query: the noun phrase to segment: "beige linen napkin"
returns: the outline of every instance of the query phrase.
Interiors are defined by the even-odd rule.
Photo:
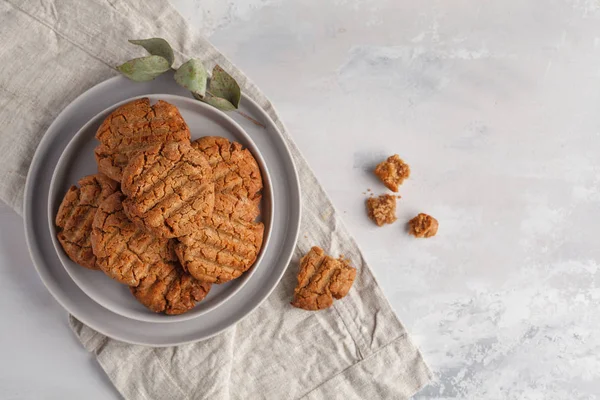
[[[152,348],[127,344],[105,337],[71,318],[71,327],[87,350],[93,353],[116,387],[126,399],[323,399],[340,398],[345,399],[408,398],[428,382],[431,375],[421,356],[387,302],[357,246],[266,97],[237,69],[204,39],[192,31],[167,1],[70,0],[10,1],[0,0],[0,177],[0,198],[21,213],[26,171],[40,138],[55,116],[81,92],[115,74],[114,65],[138,55],[138,50],[126,42],[127,38],[165,37],[178,52],[176,64],[184,58],[197,57],[205,61],[208,67],[218,63],[235,76],[245,93],[258,102],[278,125],[292,151],[301,180],[303,208],[302,234],[292,261],[281,283],[263,305],[233,328],[207,341],[171,348]],[[309,312],[292,308],[289,303],[293,290],[299,257],[316,243],[333,255],[345,254],[359,270],[355,285],[346,298],[325,311]]]

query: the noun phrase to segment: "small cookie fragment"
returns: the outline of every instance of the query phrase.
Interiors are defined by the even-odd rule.
[[[56,217],[57,237],[65,252],[73,262],[89,269],[100,269],[96,264],[96,258],[93,253],[90,237],[92,232],[92,224],[99,204],[106,198],[118,190],[118,182],[112,180],[102,173],[87,176],[79,180],[79,187],[73,186],[67,192],[59,207]]]
[[[413,235],[418,238],[428,238],[436,235],[438,228],[438,221],[431,216],[423,213],[421,213],[409,221],[409,233]]]
[[[406,179],[410,176],[410,168],[396,153],[377,165],[377,166],[374,172],[382,181],[385,185],[387,187],[394,192],[398,192],[398,188],[403,182]]]
[[[367,205],[368,215],[378,226],[382,226],[385,224],[390,224],[396,221],[396,196],[385,194],[375,198],[368,198],[366,202]]]
[[[341,257],[337,259],[327,256],[321,248],[314,246],[300,261],[300,267],[298,275],[298,284],[295,291],[293,300],[291,304],[295,307],[307,310],[320,310],[330,307],[333,303],[333,299],[340,299],[347,295],[354,281],[356,274],[356,269],[350,266],[347,260]]]
[[[192,234],[178,238],[179,243],[175,247],[176,254],[185,270],[191,275],[201,281],[220,284],[237,278],[251,267],[255,261],[262,246],[264,227],[263,223],[249,222],[238,220],[232,220],[226,215],[214,212],[211,217],[205,219],[204,224]]]
[[[210,290],[211,284],[199,281],[195,279],[181,269],[181,266],[176,263],[170,263],[160,262],[153,265],[148,275],[143,278],[137,287],[130,287],[130,291],[139,302],[154,312],[172,315],[182,314],[195,307],[196,303],[204,299]]]
[[[123,204],[125,212],[130,219],[141,227],[158,236],[170,238],[183,236],[191,233],[201,225],[203,218],[211,215],[214,208],[214,186],[212,169],[206,157],[188,143],[182,142],[153,145],[133,157],[123,171],[122,190],[127,197]]]
[[[95,150],[95,155],[99,170],[114,180],[121,181],[123,170],[134,155],[157,143],[180,142],[189,142],[190,138],[189,128],[176,107],[170,103],[160,100],[151,106],[149,98],[141,98],[120,106],[107,117],[97,131],[96,136],[100,143]]]

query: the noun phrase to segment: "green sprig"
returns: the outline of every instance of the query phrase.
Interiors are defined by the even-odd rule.
[[[241,97],[241,89],[234,78],[218,65],[214,66],[210,78],[203,64],[200,59],[190,59],[175,70],[174,78],[177,83],[189,90],[195,98],[222,111],[232,111],[238,108]],[[151,56],[132,59],[116,67],[125,77],[137,82],[142,82],[152,80],[172,68],[174,61],[174,53],[172,48],[166,40],[161,38],[152,38],[139,40],[129,40],[130,43],[143,47]]]

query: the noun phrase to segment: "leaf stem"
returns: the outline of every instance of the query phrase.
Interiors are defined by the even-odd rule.
[[[238,109],[236,109],[235,112],[237,113],[248,120],[256,125],[266,129],[265,125],[264,125],[249,115],[243,112]],[[213,94],[207,89],[205,93],[211,96],[214,96],[214,94]],[[197,98],[196,98],[197,100],[201,101],[203,101]]]
[[[264,125],[249,115],[237,109],[235,112],[247,119],[256,125],[266,129],[265,125]]]

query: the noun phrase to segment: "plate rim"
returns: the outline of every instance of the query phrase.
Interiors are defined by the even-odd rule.
[[[103,307],[114,313],[133,320],[162,324],[186,321],[196,318],[217,308],[237,293],[248,281],[260,265],[271,237],[273,222],[273,215],[276,207],[273,199],[271,174],[258,146],[242,126],[225,113],[206,104],[190,98],[174,94],[156,93],[147,93],[142,95],[134,96],[118,102],[102,110],[90,118],[69,140],[58,159],[53,171],[48,191],[49,195],[47,206],[49,234],[61,264],[75,284],[91,299]],[[108,113],[125,104],[141,98],[149,98],[151,102],[160,100],[171,101],[180,101],[188,104],[192,107],[200,107],[222,118],[237,131],[251,145],[244,147],[250,150],[263,170],[263,181],[267,181],[268,195],[267,202],[270,206],[270,214],[269,223],[264,227],[268,233],[263,239],[261,250],[256,260],[245,274],[242,282],[224,298],[212,305],[194,314],[188,313],[177,315],[166,315],[158,313],[153,313],[147,316],[136,317],[129,313],[114,309],[88,292],[87,286],[82,284],[79,278],[75,277],[71,269],[65,265],[65,261],[70,260],[58,242],[54,231],[55,225],[53,214],[52,194],[58,182],[59,167],[67,161],[65,157],[73,152],[72,148],[83,133],[104,114]]]
[[[293,250],[283,259],[286,264],[286,268],[282,268],[276,278],[276,282],[266,292],[258,302],[243,315],[232,323],[201,338],[175,341],[166,341],[160,344],[126,338],[121,335],[109,334],[100,326],[93,322],[91,324],[86,318],[71,311],[57,292],[59,287],[57,282],[47,279],[38,264],[38,255],[35,254],[32,242],[34,235],[32,231],[33,227],[30,221],[33,210],[33,204],[30,200],[32,195],[32,177],[35,167],[44,153],[43,149],[47,148],[50,138],[47,134],[49,130],[54,129],[60,116],[71,111],[76,108],[75,104],[81,101],[82,97],[98,91],[118,80],[123,79],[120,75],[116,75],[93,86],[78,95],[67,105],[57,115],[45,131],[37,147],[31,160],[27,175],[24,193],[23,216],[27,248],[34,267],[43,284],[57,302],[68,312],[80,321],[91,328],[108,337],[128,343],[157,347],[164,347],[199,342],[213,337],[236,325],[257,309],[272,293],[280,282],[293,256]],[[297,229],[291,233],[293,246],[295,248],[300,234],[302,215],[302,199],[300,179],[297,166],[289,144],[277,125],[260,105],[243,91],[242,98],[255,108],[256,112],[264,119],[271,122],[273,128],[282,138],[281,143],[286,151],[292,167],[290,171],[294,177],[292,198],[297,204]]]

